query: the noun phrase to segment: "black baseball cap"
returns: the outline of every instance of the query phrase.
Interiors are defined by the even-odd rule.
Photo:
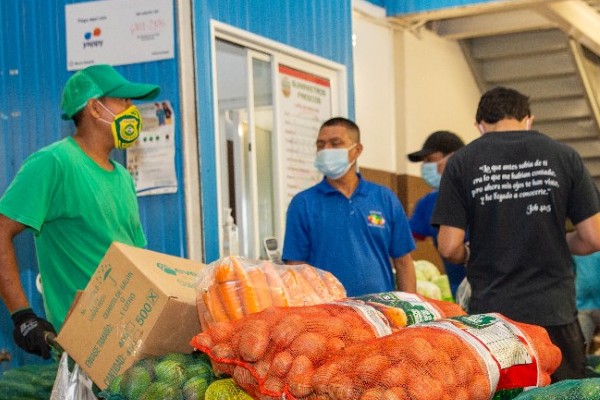
[[[421,162],[425,156],[438,151],[444,154],[449,154],[459,149],[464,146],[464,143],[460,137],[449,131],[436,131],[429,135],[424,144],[421,150],[408,154],[408,159],[412,162]]]

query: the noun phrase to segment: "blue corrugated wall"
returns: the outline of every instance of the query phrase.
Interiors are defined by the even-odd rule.
[[[0,1],[0,19],[2,23],[0,57],[0,195],[5,190],[25,158],[34,151],[73,132],[74,124],[60,120],[60,98],[63,84],[71,74],[66,68],[65,5],[82,1],[50,0]],[[185,225],[181,165],[181,131],[177,129],[176,169],[181,191],[175,194],[139,197],[140,210],[150,249],[185,257]],[[170,60],[117,67],[120,72],[130,79],[158,83],[162,88],[161,99],[172,101],[176,116],[180,116],[178,69],[177,60]],[[28,232],[19,236],[16,241],[18,259],[25,288],[35,310],[43,314],[41,298],[35,287],[37,267],[32,235]],[[12,343],[12,323],[3,303],[0,307],[0,349],[7,349],[12,354],[12,362],[0,364],[0,370],[24,364],[41,362],[40,358],[28,355]],[[114,157],[123,163],[124,153],[120,151],[114,153]]]
[[[206,257],[207,261],[215,260],[218,256],[218,223],[215,160],[213,89],[212,82],[210,36],[209,20],[213,19],[342,64],[347,67],[348,85],[348,107],[351,118],[354,112],[354,100],[352,58],[351,0],[251,0],[210,0],[195,2],[194,9],[196,58],[197,62],[198,111],[199,115],[201,179],[203,210],[203,223]]]
[[[366,0],[369,2],[386,9],[386,15],[391,16],[406,14],[412,14],[437,10],[484,3],[498,2],[503,0]]]
[[[66,71],[65,5],[83,1],[55,0],[0,1],[0,18],[2,22],[0,60],[0,194],[4,191],[27,156],[36,150],[74,132],[73,124],[60,119],[60,96],[63,84],[72,73]],[[193,8],[194,18],[197,84],[198,93],[197,98],[203,213],[203,228],[205,235],[206,261],[218,258],[218,241],[213,104],[213,94],[210,50],[210,19],[214,19],[323,57],[347,66],[349,111],[353,117],[354,101],[352,77],[351,16],[351,0],[311,0],[307,1],[283,0],[204,0],[195,2]],[[177,173],[181,190],[176,194],[143,197],[139,199],[143,225],[147,235],[150,249],[185,257],[185,210],[182,185],[181,131],[177,129]],[[119,71],[132,80],[159,83],[162,89],[161,99],[172,101],[176,117],[180,116],[178,67],[176,59],[117,67]],[[17,254],[26,291],[36,312],[43,313],[41,298],[34,287],[37,268],[32,235],[26,232],[16,239]],[[42,363],[38,357],[30,356],[16,348],[12,341],[12,323],[4,305],[0,305],[0,349],[9,349],[13,358],[9,364],[0,365],[2,369],[30,363]],[[123,162],[125,154],[116,151],[115,158]]]

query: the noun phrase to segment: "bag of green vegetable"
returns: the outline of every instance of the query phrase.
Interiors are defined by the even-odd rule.
[[[570,380],[566,380],[555,383],[545,387],[536,388],[523,392],[513,400],[595,400],[600,399],[600,378],[585,378],[587,379]]]
[[[58,364],[54,362],[50,364],[29,364],[6,370],[0,376],[0,398],[3,400],[34,399],[45,400],[50,398],[51,393],[57,373]]]
[[[211,383],[206,391],[204,399],[207,400],[252,400],[252,397],[250,396],[239,387],[231,377],[227,379],[222,379],[215,381]]]
[[[451,291],[448,276],[444,274],[441,274],[437,267],[429,261],[425,260],[416,260],[414,263],[417,282],[417,293],[429,298],[453,302],[454,300]]]
[[[105,391],[99,393],[99,397],[108,400],[202,400],[208,387],[215,379],[209,359],[205,354],[199,353],[186,354],[180,353],[170,353],[159,357],[150,357],[139,360],[124,372],[113,380]]]

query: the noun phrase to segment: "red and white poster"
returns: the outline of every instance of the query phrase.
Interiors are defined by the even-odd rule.
[[[280,148],[283,152],[282,162],[283,184],[282,192],[286,207],[295,194],[315,184],[321,180],[322,176],[313,166],[316,153],[315,143],[321,124],[332,116],[331,93],[331,80],[310,73],[279,64],[278,69],[278,80],[281,111],[282,131]]]

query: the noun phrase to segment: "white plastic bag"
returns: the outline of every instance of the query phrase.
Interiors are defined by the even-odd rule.
[[[59,364],[57,374],[51,394],[50,400],[93,400],[97,399],[92,390],[93,383],[91,380],[79,366],[78,364],[74,363],[73,371],[69,371],[69,358],[67,353],[63,351]]]
[[[468,309],[469,303],[471,296],[471,287],[466,277],[465,277],[460,284],[457,289],[456,296],[456,301],[468,314]]]

